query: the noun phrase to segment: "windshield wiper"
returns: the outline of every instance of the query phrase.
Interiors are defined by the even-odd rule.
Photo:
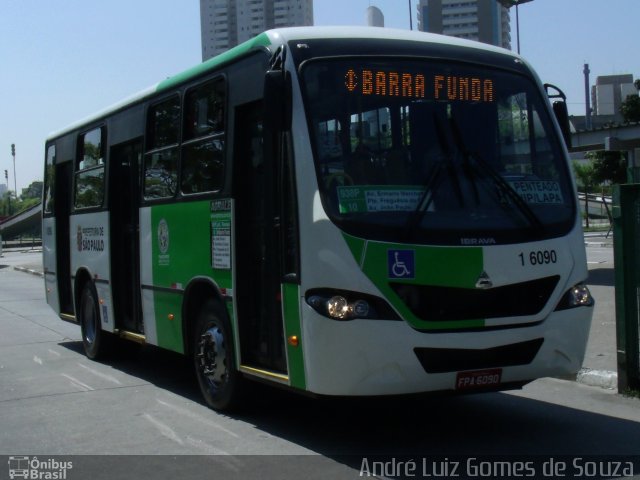
[[[486,172],[496,185],[512,202],[533,228],[544,229],[543,224],[529,205],[497,171],[485,160],[476,152],[472,152],[467,149],[458,126],[452,117],[450,121],[453,134],[455,140],[458,148],[462,153],[465,160],[465,165],[471,173],[474,167],[469,163],[469,159],[473,159],[477,162],[484,172]],[[473,181],[475,195],[477,195],[477,189]]]
[[[434,199],[442,172],[443,166],[443,161],[438,160],[428,174],[423,185],[424,190],[417,204],[415,209],[409,217],[405,226],[405,237],[409,238],[414,229],[419,225],[428,209]],[[437,139],[440,147],[449,164],[449,173],[451,177],[456,174],[451,170],[452,154],[450,146],[445,140],[444,130],[437,115],[434,112],[434,122],[436,127]],[[462,192],[456,177],[455,190],[461,205],[463,204]]]
[[[438,161],[433,167],[427,176],[423,186],[424,190],[420,197],[416,207],[409,217],[405,226],[405,237],[409,238],[411,233],[421,221],[433,200],[436,189],[437,183],[442,173],[442,162]]]

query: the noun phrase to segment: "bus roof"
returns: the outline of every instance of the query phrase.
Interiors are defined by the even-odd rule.
[[[294,27],[271,30],[265,32],[270,38],[272,44],[280,43],[298,40],[306,40],[327,38],[342,39],[373,39],[406,41],[452,45],[517,56],[512,52],[503,48],[475,41],[467,40],[454,37],[431,33],[382,27],[338,26],[330,26],[328,27]]]
[[[233,48],[184,71],[157,83],[104,109],[49,135],[47,141],[68,133],[85,125],[99,120],[122,109],[131,104],[142,101],[156,94],[172,89],[201,75],[218,68],[260,48],[267,48],[271,45],[278,45],[292,41],[299,41],[330,38],[337,39],[372,39],[417,42],[457,46],[467,48],[502,54],[520,58],[518,55],[506,49],[478,42],[447,36],[423,32],[377,27],[336,26],[332,27],[294,27],[269,30]]]

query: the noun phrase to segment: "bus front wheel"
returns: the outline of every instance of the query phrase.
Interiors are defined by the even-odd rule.
[[[231,410],[239,404],[242,379],[235,366],[234,353],[234,344],[228,319],[219,305],[216,301],[210,300],[204,304],[197,317],[193,338],[193,355],[195,370],[201,392],[207,405],[216,410]]]
[[[85,285],[82,291],[79,307],[79,319],[81,326],[81,330],[84,350],[87,357],[94,360],[104,356],[107,352],[108,348],[108,341],[107,334],[102,331],[101,327],[97,295],[92,284],[88,281]]]

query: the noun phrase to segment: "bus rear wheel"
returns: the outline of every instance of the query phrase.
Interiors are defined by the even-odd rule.
[[[193,337],[193,355],[195,371],[201,392],[206,403],[211,408],[217,410],[230,410],[237,407],[240,401],[242,386],[242,379],[235,366],[234,344],[228,319],[219,304],[212,300],[205,303],[198,315]]]
[[[107,333],[102,331],[101,327],[97,295],[95,289],[91,283],[86,283],[82,291],[79,307],[79,317],[84,351],[87,357],[95,360],[105,356],[109,349],[109,338],[107,338]]]

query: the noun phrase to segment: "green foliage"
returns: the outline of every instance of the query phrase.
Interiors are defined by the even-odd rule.
[[[23,189],[21,197],[24,199],[36,199],[40,201],[42,196],[43,182],[41,181],[33,181],[27,188]]]
[[[620,108],[620,112],[623,117],[625,122],[640,122],[640,97],[636,94],[627,96],[626,100],[621,104]]]
[[[20,199],[16,200],[11,191],[11,198],[10,200],[6,194],[0,201],[0,216],[10,216],[32,207],[40,202],[40,198],[30,198]]]
[[[581,164],[577,162],[573,162],[573,167],[576,178],[577,183],[581,190],[586,192],[591,191],[600,183],[596,180],[594,164],[593,163],[585,164]]]
[[[595,184],[609,183],[614,184],[626,183],[627,177],[627,161],[625,156],[622,152],[614,151],[600,151],[596,152],[591,152],[587,153],[587,158],[592,159],[593,173]]]

